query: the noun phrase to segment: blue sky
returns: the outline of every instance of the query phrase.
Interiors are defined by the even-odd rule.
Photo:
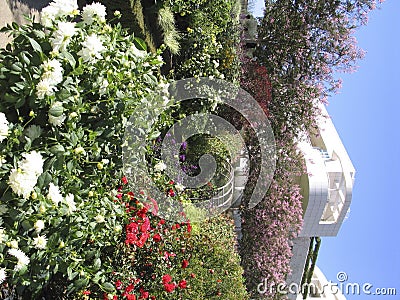
[[[336,276],[338,272],[347,272],[349,283],[369,283],[373,285],[371,292],[378,288],[397,288],[397,296],[356,295],[346,295],[346,299],[400,299],[400,197],[399,193],[400,183],[400,125],[400,0],[387,0],[380,9],[372,12],[368,25],[358,30],[357,35],[360,47],[367,51],[366,57],[358,63],[359,68],[356,73],[339,75],[343,80],[343,86],[340,93],[331,98],[328,110],[357,171],[352,201],[350,217],[342,226],[338,236],[333,238],[323,238],[319,257],[317,263],[328,279],[338,283]],[[258,1],[256,11],[260,11],[260,6],[263,1]]]

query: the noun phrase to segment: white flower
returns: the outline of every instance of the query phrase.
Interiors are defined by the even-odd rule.
[[[40,236],[40,234],[38,237],[34,238],[33,242],[34,246],[38,249],[45,249],[47,244],[47,239],[45,235]]]
[[[64,52],[70,42],[72,36],[76,34],[77,30],[75,27],[75,23],[71,22],[58,22],[58,27],[56,31],[55,30],[54,35],[50,40],[51,43],[54,51],[59,52]]]
[[[60,192],[59,188],[52,183],[50,183],[49,186],[49,191],[47,197],[49,199],[56,205],[54,206],[58,206],[58,202],[59,204],[63,199],[63,197]]]
[[[181,183],[177,183],[175,186],[176,190],[179,191],[183,191],[185,189],[185,185],[184,187]]]
[[[82,48],[78,53],[82,58],[84,62],[94,63],[97,60],[102,58],[101,54],[105,49],[99,37],[95,34],[90,34],[92,35],[87,36],[85,40],[82,44]]]
[[[21,270],[23,267],[28,265],[30,261],[29,257],[26,256],[24,252],[19,249],[14,248],[8,250],[8,254],[13,256],[17,258],[18,261],[16,266],[15,266],[14,270],[17,271]]]
[[[2,284],[5,280],[7,276],[6,271],[4,268],[1,268],[0,271],[0,284]]]
[[[17,249],[18,247],[18,241],[16,240],[11,240],[9,245],[10,245],[11,248]]]
[[[56,59],[51,59],[53,60],[48,60],[43,63],[41,67],[44,71],[41,78],[43,79],[47,79],[49,83],[49,84],[54,86],[62,82],[63,78],[63,71],[64,71],[60,62]]]
[[[21,169],[12,169],[9,178],[9,184],[14,193],[18,194],[17,195],[21,196],[25,199],[27,199],[34,188],[37,182],[37,177],[35,176],[31,176],[28,174],[22,173]]]
[[[6,237],[6,236],[4,228],[0,228],[0,244],[4,242]]]
[[[8,123],[9,125],[9,123],[4,113],[0,112],[0,142],[1,142],[8,136],[9,132]]]
[[[132,45],[130,49],[134,56],[136,56],[138,58],[143,58],[145,57],[147,53],[146,51],[137,49],[135,45]]]
[[[105,16],[106,18],[106,7],[103,5],[99,3],[96,2],[89,5],[87,5],[83,8],[82,17],[84,22],[89,25],[93,23],[94,19],[96,19],[101,22],[105,22],[106,21]]]
[[[43,173],[43,165],[44,161],[40,153],[33,151],[30,153],[25,153],[21,155],[25,158],[23,160],[18,162],[18,169],[12,169],[9,178],[9,184],[13,191],[20,196],[26,199],[30,194],[33,190],[37,182],[38,177]]]
[[[44,229],[45,224],[43,220],[38,220],[34,223],[34,227],[37,232],[39,232]]]
[[[0,167],[7,162],[6,161],[6,160],[4,155],[0,155]]]
[[[99,93],[101,96],[106,94],[107,93],[107,89],[109,85],[109,81],[108,83],[107,79],[102,79],[101,82],[99,89]]]
[[[48,6],[43,8],[41,12],[41,22],[44,26],[48,27],[52,26],[53,21],[55,21],[55,19],[58,13],[58,9],[55,7],[50,5]]]
[[[52,84],[51,80],[47,79],[40,80],[36,87],[36,94],[38,99],[44,99],[45,96],[50,96],[54,94],[54,92],[58,89]]]
[[[78,155],[82,154],[85,155],[86,153],[83,147],[82,146],[78,146],[78,147],[74,149],[75,154]]]
[[[50,3],[47,7],[43,8],[41,14],[41,22],[43,25],[48,27],[52,25],[53,21],[57,18],[68,15],[73,15],[76,10],[77,12],[78,8],[77,1],[75,0],[54,0],[54,1]]]
[[[99,214],[99,215],[96,216],[95,219],[97,223],[103,223],[105,220],[103,216]]]
[[[165,170],[167,166],[166,165],[164,162],[161,161],[159,162],[154,166],[154,170],[160,172]]]
[[[68,207],[68,213],[70,214],[76,210],[76,204],[74,200],[74,195],[72,194],[68,194],[65,199],[65,201]]]
[[[58,117],[55,117],[51,115],[50,114],[48,120],[50,124],[52,124],[54,126],[61,126],[65,120],[66,118],[66,117],[63,113],[62,115]]]
[[[40,176],[43,172],[43,168],[44,160],[39,152],[35,151],[33,151],[29,153],[24,153],[21,155],[25,158],[24,159],[19,165],[23,173],[30,173],[31,175],[35,175],[36,177]]]

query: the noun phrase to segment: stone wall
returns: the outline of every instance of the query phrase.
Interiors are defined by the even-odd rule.
[[[0,27],[2,27],[8,23],[15,22],[19,24],[23,24],[25,22],[24,15],[34,15],[35,19],[39,19],[39,11],[44,7],[48,5],[52,1],[48,0],[0,0]],[[2,48],[6,46],[10,39],[6,34],[0,32],[0,47]]]

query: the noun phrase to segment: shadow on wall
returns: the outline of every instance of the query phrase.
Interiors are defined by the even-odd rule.
[[[35,10],[39,11],[46,6],[52,1],[50,0],[20,0],[22,1],[14,0],[9,0],[9,5],[12,10],[17,9],[22,5],[26,7],[30,10],[34,9]]]
[[[34,15],[37,22],[39,19],[39,12],[52,1],[50,0],[0,0],[0,28],[4,26],[9,23],[15,22],[19,24],[27,23],[25,19],[24,20],[24,15]],[[5,47],[8,42],[10,42],[10,38],[4,33],[0,33],[0,48]]]

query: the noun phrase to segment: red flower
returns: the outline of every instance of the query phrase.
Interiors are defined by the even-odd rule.
[[[136,245],[140,248],[142,248],[146,242],[150,235],[147,233],[143,233],[140,238],[136,243]]]
[[[122,288],[122,284],[121,280],[117,280],[115,283],[115,286],[117,290],[123,289]]]
[[[144,207],[137,212],[137,216],[143,219],[146,217],[146,213],[148,212],[148,208],[146,207]]]
[[[142,233],[143,233],[147,232],[150,228],[150,221],[148,217],[147,216],[144,220],[144,221],[141,226],[141,228],[140,228]]]
[[[173,189],[169,189],[168,192],[168,196],[173,197],[175,196],[175,191],[174,193]]]
[[[190,223],[188,221],[187,226],[187,232],[190,233],[192,229],[192,227]]]
[[[130,191],[130,192],[127,193],[127,197],[128,195],[131,201],[132,200],[134,199],[134,193]]]
[[[162,280],[163,284],[166,284],[172,281],[172,277],[168,274],[166,274],[162,276]]]
[[[149,296],[149,292],[145,291],[142,286],[139,291],[141,295],[140,298],[141,299],[147,299]]]
[[[166,292],[167,291],[169,293],[173,292],[175,288],[176,287],[174,283],[168,283],[164,284],[164,288]]]
[[[173,185],[174,183],[173,179],[172,181],[171,179],[169,182],[170,185]]]
[[[125,176],[121,178],[123,179],[122,180],[123,184],[127,184],[128,182],[127,178]]]
[[[161,240],[161,235],[157,233],[158,234],[154,234],[153,236],[153,240],[156,242],[160,242]]]
[[[127,294],[124,296],[128,299],[126,300],[136,300],[136,296],[133,294]]]
[[[191,278],[195,278],[197,276],[193,273],[191,273],[190,276]]]
[[[125,290],[124,294],[127,293],[125,294],[129,293],[134,290],[134,286],[135,285],[131,284],[127,286]]]
[[[183,289],[187,287],[187,283],[186,280],[181,280],[178,285],[181,289]]]
[[[184,268],[188,267],[189,263],[189,261],[187,260],[183,260],[182,263],[182,268]]]
[[[84,290],[82,293],[84,294],[82,295],[90,295],[91,293],[92,292],[88,290]]]

